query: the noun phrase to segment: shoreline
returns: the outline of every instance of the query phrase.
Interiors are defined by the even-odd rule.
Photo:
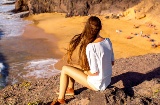
[[[61,58],[63,53],[59,52],[56,42],[57,44],[58,39],[52,35],[44,32],[43,29],[41,29],[32,24],[28,24],[24,29],[24,33],[20,36],[3,38],[0,42],[0,57],[3,57],[0,59],[4,60],[3,63],[5,63],[7,68],[5,71],[9,72],[7,81],[7,85],[10,85],[20,83],[24,81],[33,81],[36,79],[42,78],[46,78],[47,73],[48,74],[48,78],[51,76],[56,74],[57,72],[58,74],[57,68],[54,67],[55,62]],[[38,65],[36,65],[36,61]],[[35,66],[34,64],[35,61]],[[47,67],[42,67],[45,66]],[[47,71],[42,71],[45,70]],[[32,67],[33,65],[33,69]],[[40,75],[41,73],[41,77]]]
[[[53,54],[53,58],[54,57],[58,59],[62,57],[62,53],[58,51],[57,52],[58,48],[57,43],[59,39],[54,35],[53,34],[49,34],[45,32],[44,31],[44,30],[38,27],[34,24],[29,24],[31,25],[27,25],[24,30],[25,30],[23,34],[22,35],[23,38],[34,40],[39,39],[45,40],[44,44],[45,43],[47,43],[50,49],[51,53],[48,55]],[[41,44],[43,45],[43,41]],[[37,46],[39,46],[38,44]]]
[[[63,52],[59,49],[57,44],[59,40],[55,35],[47,33],[41,28],[38,27],[34,24],[29,24],[31,25],[27,25],[24,30],[25,30],[23,34],[22,33],[22,37],[31,40],[29,39],[33,40],[40,39],[45,40],[45,43],[47,43],[46,47],[49,46],[49,48],[45,49],[43,50],[47,50],[49,49],[49,51],[47,52],[50,52],[45,54],[48,55],[49,55],[49,56],[54,58],[55,59],[59,59],[60,62],[55,64],[55,69],[61,70],[62,66],[64,65],[62,60],[61,60],[64,54],[64,52]],[[38,43],[41,44],[37,46],[39,46],[43,44],[42,42],[42,44]]]

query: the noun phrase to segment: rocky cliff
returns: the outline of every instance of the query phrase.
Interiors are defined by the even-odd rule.
[[[67,18],[68,17],[73,16],[84,16],[92,14],[102,15],[115,14],[121,14],[121,12],[124,16],[128,16],[133,18],[140,19],[144,18],[147,16],[151,17],[152,18],[159,17],[160,11],[159,13],[160,7],[160,0],[16,0],[15,7],[16,12],[23,11],[29,11],[29,14],[49,13],[55,12],[66,13]]]
[[[32,14],[42,13],[51,12],[58,12],[65,13],[69,16],[78,15],[82,16],[92,14],[102,14],[113,13],[117,13],[122,12],[136,5],[141,1],[139,0],[17,0],[16,3],[15,9],[18,11],[24,11],[29,10],[29,13]]]

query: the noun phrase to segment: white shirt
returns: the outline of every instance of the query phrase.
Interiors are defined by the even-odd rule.
[[[104,39],[103,41],[95,43],[89,43],[86,48],[86,53],[88,61],[90,68],[90,72],[93,73],[99,72],[100,73],[96,76],[88,76],[87,78],[87,82],[88,80],[89,84],[92,84],[96,89],[101,90],[105,90],[108,85],[109,85],[111,81],[112,69],[112,63],[110,62],[114,61],[114,55],[112,47],[112,44],[109,38]]]

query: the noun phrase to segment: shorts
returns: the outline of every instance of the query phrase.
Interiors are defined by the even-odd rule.
[[[94,84],[89,81],[89,80],[87,76],[87,81],[89,85],[93,90],[98,91],[100,89],[97,89],[94,85]]]
[[[93,76],[88,76],[87,79],[87,81],[90,87],[91,87],[96,91],[101,90],[105,90],[110,83],[111,81],[111,76],[108,76],[106,77],[102,80],[97,80],[97,78]]]

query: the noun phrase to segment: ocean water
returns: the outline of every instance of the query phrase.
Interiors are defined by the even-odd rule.
[[[0,28],[2,32],[1,33],[1,38],[2,36],[5,37],[17,36],[22,34],[24,30],[23,29],[26,25],[30,23],[30,21],[25,21],[19,18],[22,13],[19,13],[15,14],[11,12],[8,12],[14,9],[15,7],[15,5],[14,4],[8,5],[2,5],[5,3],[11,3],[15,1],[13,0],[4,0],[0,1]]]
[[[50,58],[46,58],[48,59],[38,59],[29,61],[25,62],[27,61],[22,62],[12,63],[10,69],[10,73],[13,75],[9,75],[8,82],[10,84],[14,84],[19,82],[28,81],[32,81],[38,79],[43,79],[50,78],[50,77],[55,75],[56,74],[60,73],[60,71],[55,69],[54,64],[58,62],[58,60],[56,59]]]
[[[31,81],[37,79],[49,78],[54,75],[60,73],[60,71],[55,69],[54,66],[55,63],[58,62],[58,59],[51,58],[37,59],[32,59],[28,61],[22,61],[24,60],[17,62],[12,62],[11,64],[7,64],[2,58],[3,55],[2,55],[0,50],[0,63],[5,65],[7,69],[0,70],[0,89],[5,87],[7,85],[14,84],[20,82],[27,81]],[[18,37],[22,35],[24,31],[24,27],[27,25],[33,23],[30,21],[24,20],[20,18],[20,15],[23,13],[16,13],[9,12],[15,8],[15,5],[13,4],[2,5],[5,3],[11,3],[15,1],[16,0],[0,0],[0,41],[4,40],[4,39],[8,38],[12,39],[14,37]],[[7,65],[9,65],[9,68],[7,68]],[[20,56],[22,55],[18,55],[16,56]],[[13,45],[12,45],[13,47],[15,46]],[[19,54],[21,54],[20,52]]]

